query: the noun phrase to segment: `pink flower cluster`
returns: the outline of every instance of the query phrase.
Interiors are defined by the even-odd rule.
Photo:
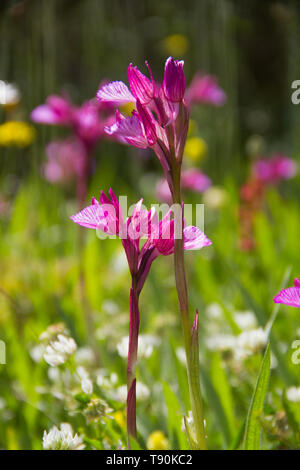
[[[66,182],[73,178],[87,178],[90,170],[89,159],[90,155],[100,138],[107,137],[104,128],[112,122],[112,116],[107,107],[100,104],[96,101],[86,101],[81,107],[77,107],[72,104],[68,98],[54,95],[47,97],[46,103],[39,106],[32,111],[31,115],[31,119],[37,123],[70,127],[73,137],[56,141],[49,144],[46,151],[48,160],[44,168],[44,172],[46,179],[51,182]],[[78,191],[84,193],[83,189]],[[72,159],[72,151],[74,156]]]
[[[275,155],[268,159],[262,159],[254,163],[252,170],[254,178],[263,182],[271,184],[276,183],[282,180],[287,179],[293,178],[297,172],[297,165],[295,161],[283,155],[279,154]]]
[[[100,230],[106,234],[111,236],[116,235],[121,239],[126,254],[129,267],[132,276],[136,281],[138,294],[143,286],[150,269],[152,263],[160,254],[166,256],[174,253],[175,223],[175,219],[171,217],[171,211],[168,211],[161,221],[158,220],[158,215],[153,207],[149,212],[142,206],[142,198],[134,207],[131,215],[125,219],[120,204],[114,192],[110,188],[109,192],[110,198],[101,192],[99,203],[94,197],[91,205],[71,217],[74,222],[85,227]],[[188,226],[183,228],[184,246],[184,250],[197,250],[212,243],[199,228],[192,226]],[[140,239],[147,238],[146,242],[140,248]]]

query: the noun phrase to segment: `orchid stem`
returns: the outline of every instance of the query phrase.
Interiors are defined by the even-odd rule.
[[[127,445],[130,450],[130,437],[131,435],[135,440],[137,436],[136,425],[136,369],[137,359],[138,343],[139,325],[140,317],[138,303],[139,294],[138,293],[136,287],[135,279],[133,277],[132,281],[132,285],[130,293],[130,314],[129,337],[128,359],[127,372]]]
[[[181,206],[181,220],[175,220],[174,260],[175,278],[182,323],[187,364],[187,370],[190,398],[198,449],[203,450],[207,449],[205,430],[204,425],[203,408],[200,384],[200,372],[199,355],[191,354],[191,348],[192,338],[188,302],[188,294],[185,270],[184,257],[183,222],[183,207],[181,197],[181,164],[173,161],[173,203]],[[176,226],[179,222],[182,233],[178,238],[178,228],[176,231]]]

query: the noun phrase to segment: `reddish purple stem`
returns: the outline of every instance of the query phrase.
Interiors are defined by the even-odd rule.
[[[128,362],[127,371],[127,440],[128,448],[130,448],[130,436],[136,438],[137,433],[136,432],[136,369],[138,345],[138,338],[140,317],[138,303],[138,294],[135,285],[135,281],[133,278],[130,294],[130,313],[129,336]]]

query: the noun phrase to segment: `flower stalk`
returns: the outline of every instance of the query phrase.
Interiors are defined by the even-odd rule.
[[[134,278],[132,278],[132,285],[130,293],[130,311],[129,334],[128,360],[127,369],[127,445],[130,450],[130,436],[136,439],[137,435],[136,426],[136,368],[137,362],[138,342],[139,326],[140,318],[138,302],[138,293],[136,289],[136,283]]]
[[[183,233],[184,207],[181,197],[181,162],[173,158],[172,172],[173,180],[173,204],[177,204],[181,209],[181,214],[175,221],[174,254],[174,265],[176,286],[181,315],[182,328],[183,332],[187,364],[187,372],[192,413],[194,420],[195,430],[198,450],[207,450],[206,440],[200,382],[199,346],[198,343],[198,311],[196,314],[194,324],[191,332],[190,323],[188,301],[188,294],[185,270],[184,257],[184,238]]]

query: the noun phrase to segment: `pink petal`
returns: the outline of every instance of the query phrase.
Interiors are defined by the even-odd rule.
[[[52,110],[50,106],[49,106],[45,104],[37,107],[31,112],[31,117],[32,121],[39,123],[48,124],[56,124],[57,122],[57,117],[56,113]]]
[[[155,95],[155,85],[153,79],[151,81],[142,73],[140,71],[136,66],[129,64],[127,72],[128,76],[129,85],[132,92],[136,99],[139,99],[140,103],[147,104],[152,100]]]
[[[299,278],[295,278],[294,281],[294,286],[298,288],[300,288],[300,279]]]
[[[184,249],[187,250],[198,250],[206,246],[208,246],[212,244],[212,243],[200,229],[194,226],[189,226],[185,228],[184,229]]]
[[[129,117],[125,117],[121,115],[121,118],[117,121],[110,127],[105,127],[105,132],[111,135],[115,135],[125,139],[128,143],[135,146],[139,148],[148,148],[148,143],[143,131],[141,123],[136,113],[134,113]]]
[[[134,97],[126,85],[121,81],[115,81],[103,86],[103,87],[98,90],[97,95],[97,99],[102,102],[112,103],[116,106],[123,105],[123,104],[135,102],[135,98]]]
[[[288,288],[280,291],[280,292],[276,297],[275,295],[274,302],[277,303],[281,303],[286,305],[300,308],[300,288],[298,287],[290,287]]]
[[[103,230],[106,225],[106,218],[103,210],[101,206],[97,204],[93,204],[85,208],[81,211],[74,215],[70,217],[75,223],[84,227],[95,229],[99,228],[106,232],[108,230]]]

